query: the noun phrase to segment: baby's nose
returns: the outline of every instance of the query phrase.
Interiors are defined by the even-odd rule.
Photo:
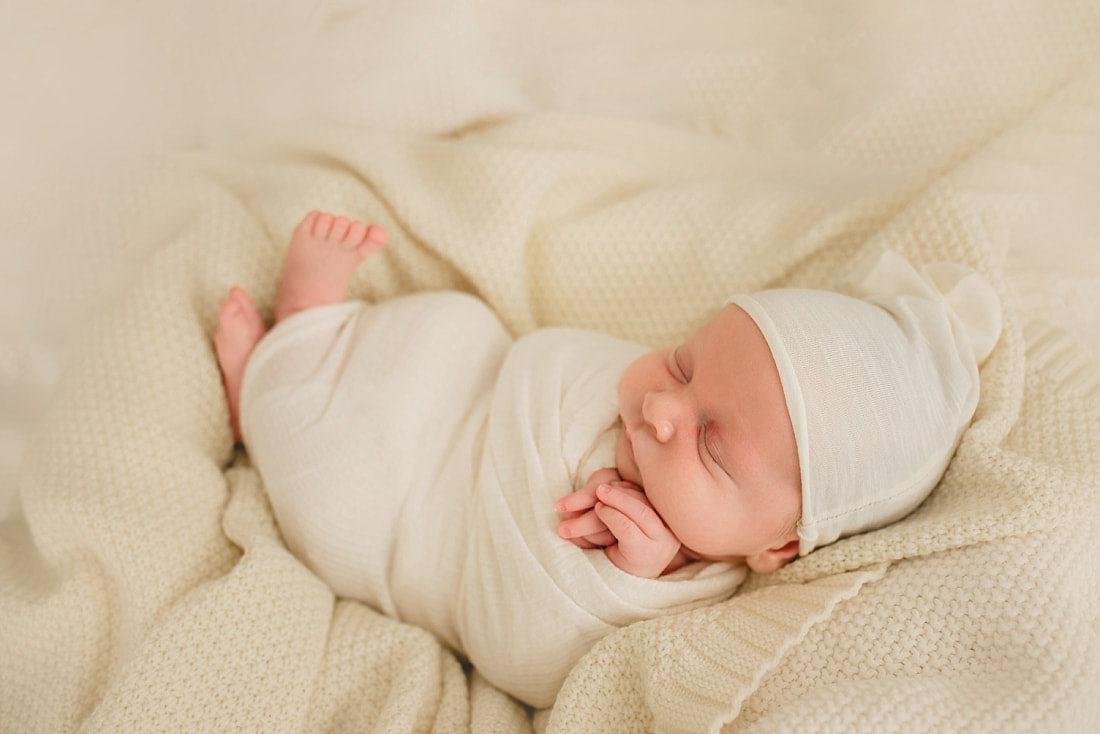
[[[652,427],[659,442],[665,443],[672,439],[676,431],[675,427],[679,411],[679,402],[675,396],[666,392],[652,392],[647,394],[643,402],[642,411],[645,421]]]

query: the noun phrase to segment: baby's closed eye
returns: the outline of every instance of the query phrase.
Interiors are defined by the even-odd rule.
[[[684,348],[681,346],[673,350],[671,354],[670,365],[671,370],[676,378],[685,384],[691,382],[691,370],[690,363],[686,357]]]

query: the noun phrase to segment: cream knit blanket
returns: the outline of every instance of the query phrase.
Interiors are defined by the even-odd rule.
[[[412,72],[375,125],[315,124],[255,137],[248,145],[180,157],[133,179],[117,235],[120,247],[152,232],[163,233],[132,292],[92,327],[27,458],[20,486],[26,519],[5,523],[0,538],[0,731],[664,731],[1090,731],[1100,717],[1100,376],[1079,345],[1025,311],[1005,275],[1005,253],[1022,239],[1058,245],[1081,234],[1058,225],[1066,211],[1095,211],[1100,130],[1099,14],[1093,5],[1034,2],[851,4],[836,13],[783,4],[768,10],[727,3],[571,4],[531,3],[532,20],[490,5],[470,4],[467,26],[439,28],[429,50],[482,48],[474,67],[499,70],[440,102]],[[687,332],[731,293],[775,284],[833,288],[863,246],[892,246],[915,261],[960,260],[988,274],[1005,305],[1005,331],[985,367],[978,414],[942,484],[917,512],[896,525],[821,549],[766,578],[754,577],[727,603],[635,625],[605,639],[576,666],[553,706],[529,717],[520,705],[463,668],[430,634],[335,596],[282,545],[256,472],[234,451],[211,340],[218,304],[231,283],[244,285],[269,314],[288,232],[305,211],[317,206],[386,225],[392,244],[352,284],[353,295],[377,299],[428,288],[460,288],[482,297],[516,335],[550,324],[584,327],[644,343],[664,344]],[[559,65],[498,66],[493,54],[566,38]],[[479,43],[486,28],[507,29],[508,49]],[[556,111],[540,109],[546,93],[561,103]],[[600,87],[597,68],[622,82]],[[414,31],[397,23],[387,43]]]

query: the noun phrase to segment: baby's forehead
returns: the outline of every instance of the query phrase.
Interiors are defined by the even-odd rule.
[[[685,337],[683,344],[694,347],[701,358],[716,358],[728,352],[751,351],[754,356],[769,356],[771,364],[776,365],[772,345],[752,315],[736,304],[730,302],[714,313],[696,329]]]

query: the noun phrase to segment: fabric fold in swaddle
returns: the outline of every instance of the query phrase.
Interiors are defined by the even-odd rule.
[[[424,293],[373,305],[350,303],[305,311],[279,324],[258,347],[246,370],[240,418],[246,446],[262,476],[287,546],[340,595],[361,600],[393,616],[427,628],[466,657],[496,686],[535,706],[550,706],[572,666],[599,638],[634,621],[695,608],[728,597],[743,579],[743,569],[727,564],[692,564],[661,580],[636,578],[616,568],[600,550],[584,551],[557,536],[554,501],[582,485],[593,470],[612,465],[618,430],[616,387],[623,371],[645,348],[596,333],[544,328],[513,342],[494,314],[477,299],[457,293]]]

